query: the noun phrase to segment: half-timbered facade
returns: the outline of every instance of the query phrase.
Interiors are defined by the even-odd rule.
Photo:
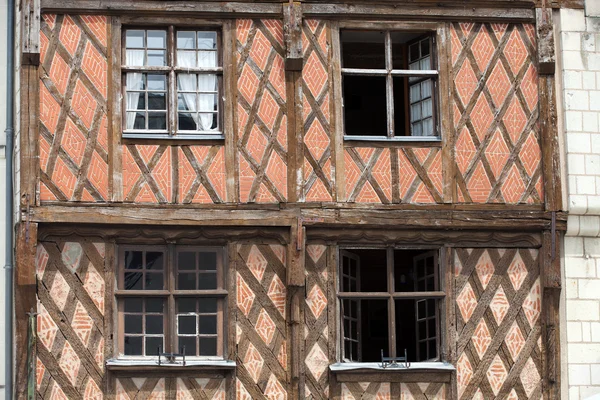
[[[559,1],[387,2],[228,2],[43,0],[23,9],[20,85],[20,215],[17,240],[16,305],[16,393],[40,398],[315,399],[522,399],[559,398],[560,368],[558,301],[560,289],[560,239],[565,227],[558,162],[552,9],[562,7]],[[27,314],[31,307],[37,311],[36,347],[28,347]]]

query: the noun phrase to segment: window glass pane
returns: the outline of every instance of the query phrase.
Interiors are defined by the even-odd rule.
[[[425,39],[420,42],[421,48],[421,55],[422,57],[427,56],[430,54],[430,41],[428,37],[427,39]]]
[[[198,289],[201,290],[206,290],[217,289],[217,277],[215,273],[200,273],[198,279]]]
[[[196,51],[191,51],[177,50],[177,66],[182,67],[189,68],[193,68],[197,67],[197,55]]]
[[[217,338],[209,338],[203,337],[201,338],[200,339],[200,350],[199,355],[202,356],[212,356],[217,355]]]
[[[126,52],[126,65],[129,66],[141,66],[145,65],[145,51],[143,50],[135,50],[127,49]]]
[[[198,51],[198,66],[202,68],[206,68],[215,67],[217,66],[217,53],[214,51]]]
[[[385,69],[385,48],[384,43],[386,34],[382,31],[370,31],[348,30],[343,30],[341,33],[342,59],[342,68],[358,68]]]
[[[146,31],[140,30],[127,30],[126,33],[126,47],[129,48],[144,48],[144,32]]]
[[[159,290],[163,289],[163,274],[161,273],[146,273],[145,284],[145,289],[148,290]]]
[[[386,77],[358,76],[344,75],[343,82],[344,127],[346,135],[381,136],[387,136],[386,85]]]
[[[432,96],[431,87],[431,83],[433,82],[430,79],[423,81],[421,84],[422,98],[427,98]]]
[[[436,349],[438,338],[436,309],[438,300],[434,299],[418,299],[416,300],[396,300],[396,346],[399,354],[403,354],[405,348],[408,354],[409,361],[423,361],[433,359],[437,357]],[[434,351],[430,351],[433,347]]]
[[[145,74],[139,73],[127,73],[126,78],[126,89],[129,90],[145,90]]]
[[[431,98],[427,99],[422,102],[422,117],[424,118],[433,116],[432,115],[432,102]]]
[[[164,300],[159,298],[148,298],[145,300],[146,312],[155,313],[163,313],[164,311]]]
[[[148,113],[148,128],[152,130],[166,130],[166,113]]]
[[[419,43],[414,43],[409,46],[409,58],[411,62],[420,58],[420,48]]]
[[[179,339],[179,348],[178,350],[180,354],[184,354],[193,356],[197,355],[196,350],[196,337],[184,337],[180,336]]]
[[[431,63],[431,59],[429,56],[424,58],[420,61],[420,69],[423,70],[428,70],[432,69]]]
[[[194,298],[179,298],[181,299],[177,299],[177,308],[179,313],[181,313],[196,312],[196,299]],[[200,300],[201,302],[204,300]]]
[[[216,119],[213,117],[217,114],[209,113],[202,113],[198,114],[198,120],[200,123],[200,125],[199,129],[203,131],[210,130],[214,130],[217,126]]]
[[[196,90],[197,78],[197,74],[189,74],[181,73],[177,75],[178,91],[193,92],[197,91]]]
[[[147,65],[150,66],[165,66],[166,64],[166,52],[163,50],[148,50],[147,53]]]
[[[200,316],[199,319],[199,333],[202,334],[217,334],[217,316],[215,315],[211,315],[207,316]]]
[[[163,265],[163,261],[164,257],[162,252],[147,252],[146,255],[146,267],[147,269],[158,270],[163,270],[164,266]]]
[[[208,94],[200,94],[199,97],[199,110],[197,111],[216,111],[217,109],[217,97],[216,95]],[[212,114],[210,114],[211,118],[212,120]]]
[[[129,127],[129,114],[133,114],[134,118],[134,120],[133,127],[130,129],[146,129],[145,117],[145,113],[141,112],[143,113],[138,112],[138,113],[128,113],[128,129]]]
[[[164,352],[163,337],[146,337],[146,355],[149,356],[157,356],[159,352]]]
[[[215,74],[198,74],[198,91],[204,93],[216,93],[217,89],[217,78]]]
[[[203,50],[209,50],[217,48],[217,36],[216,32],[206,31],[199,31],[197,35],[198,35],[198,49]]]
[[[197,114],[195,113],[179,113],[178,116],[178,129],[181,130],[194,130],[192,131],[198,130],[196,122],[197,118]]]
[[[417,102],[417,101],[421,100],[421,86],[417,84],[418,85],[411,85],[410,88],[410,99],[411,103]]]
[[[148,47],[149,48],[162,49],[166,49],[166,31],[149,30],[147,33]]]
[[[124,355],[143,355],[142,348],[142,336],[133,337],[135,336],[124,336]]]
[[[162,334],[163,332],[163,316],[161,315],[146,315],[146,333],[149,334]]]
[[[128,110],[130,106],[131,106],[133,110],[145,110],[145,97],[143,91],[142,93],[138,92],[134,92],[136,93],[127,93],[127,102]]]
[[[147,76],[147,80],[148,90],[155,91],[165,91],[166,89],[166,76],[161,74],[148,74]]]
[[[139,251],[125,251],[124,257],[125,259],[125,269],[142,269],[143,267],[143,252]]]
[[[143,274],[141,273],[125,272],[124,275],[124,289],[129,290],[141,290],[143,289],[142,284],[142,280]]]
[[[140,298],[125,298],[127,299],[123,299],[124,303],[124,310],[127,314],[127,312],[139,313],[143,312],[143,300]]]
[[[200,252],[199,254],[200,270],[216,270],[217,268],[217,253],[213,252]]]
[[[179,273],[178,276],[178,282],[177,289],[182,290],[192,290],[196,289],[196,274],[194,273]]]
[[[166,110],[166,98],[165,93],[149,92],[148,95],[148,109],[151,110]]]
[[[187,316],[189,315],[180,315],[178,318],[178,334],[197,334],[196,325],[196,315]]]
[[[411,105],[411,121],[417,121],[421,119],[421,105],[420,103],[416,103],[416,104]]]
[[[198,299],[199,307],[199,313],[216,313],[217,311],[217,301],[219,300],[212,298],[200,298]]]
[[[124,317],[125,326],[124,329],[125,333],[136,333],[140,334],[143,333],[142,319],[143,319],[142,315],[133,315],[125,314]]]
[[[434,136],[435,134],[433,127],[433,119],[431,118],[429,118],[423,121],[423,135],[426,136]]]
[[[195,32],[191,31],[178,31],[177,34],[177,48],[180,49],[194,49],[195,47]]]
[[[196,268],[196,253],[194,252],[179,252],[178,255],[178,264],[177,266],[179,270],[195,270]]]

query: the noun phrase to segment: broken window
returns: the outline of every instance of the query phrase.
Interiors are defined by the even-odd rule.
[[[116,292],[119,314],[119,353],[123,356],[156,356],[160,353],[175,353],[201,357],[223,357],[224,304],[227,292],[224,288],[223,248],[178,246],[161,247],[127,246],[120,249],[120,270]]]
[[[347,362],[381,362],[382,352],[385,357],[402,357],[406,354],[410,362],[440,360],[440,309],[444,293],[440,288],[438,250],[402,249],[368,249],[346,248],[340,252],[339,290],[338,295],[340,302],[342,341],[342,359]]]
[[[221,108],[222,69],[219,46],[220,38],[218,31],[208,30],[177,30],[171,27],[167,29],[126,29],[123,36],[124,48],[123,56],[124,116],[124,132],[126,136],[137,136],[150,134],[154,137],[170,137],[177,135],[189,138],[200,135],[222,135],[220,112]]]
[[[347,138],[368,138],[435,137],[439,136],[436,120],[435,103],[438,75],[435,58],[434,43],[435,36],[429,33],[417,32],[341,30],[342,77],[344,120],[344,133]]]

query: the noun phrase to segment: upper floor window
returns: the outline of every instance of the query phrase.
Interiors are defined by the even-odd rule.
[[[166,29],[127,29],[124,34],[123,77],[124,105],[124,134],[132,136],[172,137],[175,135],[189,138],[201,135],[217,136],[222,134],[221,102],[222,84],[222,74],[219,32],[214,30],[180,30],[170,27]]]
[[[436,116],[436,94],[439,76],[435,54],[435,38],[434,34],[397,31],[365,31],[352,29],[341,31],[341,42],[344,120],[344,133],[347,138],[361,138],[369,139],[386,138],[439,137]]]
[[[120,257],[117,289],[119,354],[126,356],[156,356],[160,353],[175,353],[201,357],[222,358],[224,353],[224,312],[226,295],[224,272],[224,253],[222,248],[216,247],[171,246],[125,246],[120,249]]]
[[[408,361],[440,361],[440,311],[445,294],[440,287],[440,271],[437,250],[401,249],[388,248],[384,249],[349,248],[341,250],[340,255],[338,298],[340,302],[340,316],[342,360],[346,362],[381,362],[383,357],[408,357]]]

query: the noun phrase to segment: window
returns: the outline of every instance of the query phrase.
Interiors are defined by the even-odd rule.
[[[434,51],[435,39],[434,34],[419,32],[341,30],[341,53],[344,120],[344,132],[346,139],[384,139],[416,137],[422,139],[439,137],[436,118],[436,96],[438,73]]]
[[[119,316],[119,351],[121,356],[157,356],[159,352],[185,354],[191,356],[222,358],[224,353],[223,329],[224,325],[224,309],[227,292],[224,288],[224,252],[222,248],[177,246],[153,247],[127,246],[120,249],[120,265],[118,279],[117,297]]]
[[[217,137],[222,134],[221,110],[222,74],[219,32],[212,30],[178,30],[171,27],[167,29],[125,29],[124,34],[124,67],[122,65],[124,93],[124,136],[179,137],[188,138],[200,136]]]
[[[410,362],[440,360],[440,314],[441,300],[445,297],[444,292],[440,290],[438,256],[438,250],[409,250],[388,248],[386,249],[342,249],[340,255],[340,273],[338,297],[340,301],[342,350],[342,360],[346,362],[380,362],[382,353],[387,357],[403,357],[406,353]]]

